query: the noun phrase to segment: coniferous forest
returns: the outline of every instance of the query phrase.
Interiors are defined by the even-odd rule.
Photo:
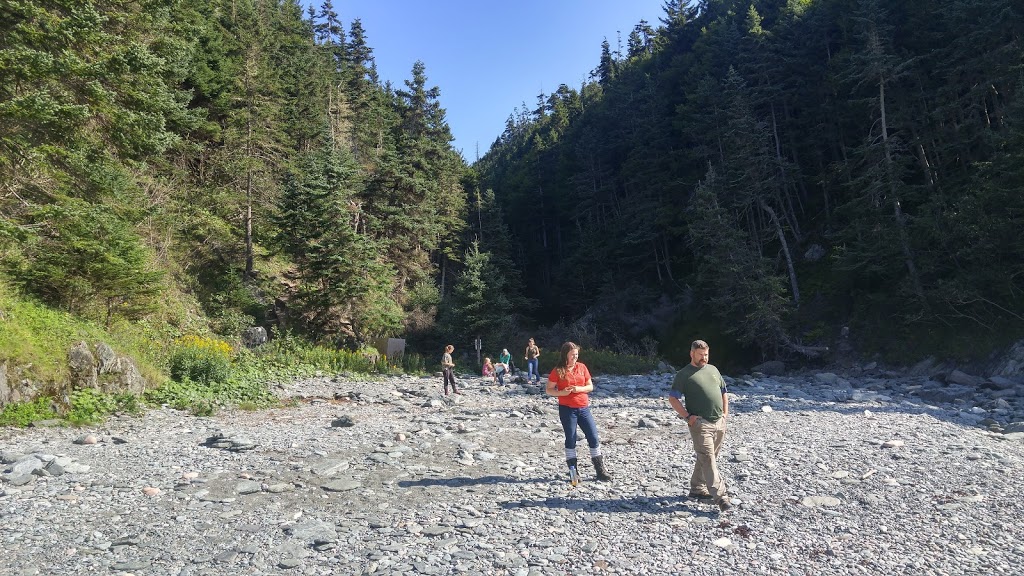
[[[511,260],[529,264],[525,292],[538,300],[542,317],[594,315],[608,330],[628,334],[670,320],[675,337],[685,342],[695,334],[714,334],[768,355],[812,355],[841,343],[863,355],[882,351],[908,359],[928,352],[975,353],[1024,333],[1024,46],[1024,10],[1014,1],[820,0],[669,0],[660,24],[641,22],[613,42],[605,41],[591,82],[579,87],[563,86],[512,113],[503,134],[477,166],[482,189],[493,190],[514,240]]]
[[[657,340],[670,358],[678,344],[701,336],[750,358],[828,358],[840,343],[862,357],[881,352],[904,362],[931,353],[983,354],[1024,334],[1024,10],[1014,0],[667,0],[660,22],[641,22],[594,49],[595,69],[583,86],[564,85],[515,110],[487,154],[471,165],[453,147],[439,88],[429,82],[429,64],[417,63],[400,86],[379,80],[368,29],[336,12],[330,0],[306,9],[296,0],[4,0],[0,2],[0,303],[29,302],[109,330],[158,340],[207,331],[230,339],[252,324],[334,347],[354,347],[384,336],[401,336],[431,354],[448,340],[467,348],[475,335],[516,347],[527,332],[556,325],[603,348]]]

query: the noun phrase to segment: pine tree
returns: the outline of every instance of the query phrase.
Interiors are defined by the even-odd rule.
[[[391,296],[394,289],[394,272],[384,259],[380,246],[371,238],[358,230],[358,206],[355,201],[362,188],[359,167],[346,151],[332,147],[325,137],[322,147],[304,156],[299,168],[286,179],[280,203],[280,215],[276,220],[279,230],[278,242],[296,264],[301,282],[294,296],[301,309],[308,329],[319,339],[364,342],[379,336],[394,334],[401,325],[402,312]]]
[[[733,214],[721,204],[721,185],[713,168],[709,168],[708,173],[695,192],[688,220],[690,247],[696,259],[695,281],[701,298],[707,303],[700,308],[709,310],[725,327],[726,332],[734,334],[740,342],[755,344],[765,351],[772,352],[790,340],[787,334],[786,319],[791,309],[784,292],[784,280],[772,272],[772,264],[759,255]]]
[[[473,242],[465,254],[462,271],[454,287],[448,320],[443,325],[454,335],[476,334],[486,336],[494,334],[511,316],[513,305],[508,297],[504,277],[497,268],[490,253],[481,251],[478,242]]]
[[[428,88],[424,64],[418,61],[414,66],[412,79],[406,81],[406,89],[397,93],[400,122],[395,128],[393,146],[383,152],[378,170],[370,183],[365,203],[369,229],[379,237],[385,239],[390,259],[397,266],[399,290],[404,293],[432,274],[435,261],[441,269],[442,291],[448,262],[458,258],[458,240],[465,221],[465,195],[460,183],[465,163],[450,147],[452,137],[445,119],[445,112],[438,102],[439,91],[438,87]]]
[[[103,321],[108,327],[117,316],[135,320],[153,310],[161,290],[162,273],[153,269],[148,253],[131,227],[107,209],[76,199],[67,199],[34,210],[30,218],[41,233],[25,246],[23,263],[14,276],[29,291],[39,295],[49,302],[74,314],[90,316]]]

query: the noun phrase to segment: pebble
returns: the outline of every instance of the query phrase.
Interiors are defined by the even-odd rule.
[[[731,383],[728,431],[719,461],[734,507],[723,514],[713,503],[687,498],[693,455],[686,424],[674,418],[666,400],[671,374],[596,377],[592,405],[612,483],[597,482],[581,435],[579,447],[582,484],[568,485],[556,405],[537,385],[491,386],[484,380],[464,376],[457,400],[442,396],[439,378],[326,376],[273,385],[285,407],[255,412],[231,409],[201,419],[169,408],[152,409],[140,417],[116,417],[92,430],[58,428],[0,429],[0,546],[4,553],[4,573],[233,575],[238,574],[483,574],[537,576],[560,574],[815,574],[847,576],[869,573],[1015,573],[1024,559],[1024,529],[1015,519],[1024,517],[1024,394],[966,400],[963,391],[923,378],[834,373],[744,377]]]

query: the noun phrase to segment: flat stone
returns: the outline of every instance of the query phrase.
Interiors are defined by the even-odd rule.
[[[353,479],[342,479],[330,482],[322,486],[323,489],[332,492],[342,492],[354,490],[362,487],[361,482]]]
[[[810,508],[819,507],[833,507],[838,506],[842,503],[838,498],[827,496],[808,496],[801,499],[801,504],[806,507]]]

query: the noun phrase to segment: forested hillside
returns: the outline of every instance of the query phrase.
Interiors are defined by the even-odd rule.
[[[538,300],[544,317],[593,317],[607,333],[633,336],[668,325],[667,339],[720,333],[767,356],[815,354],[840,344],[862,354],[886,350],[905,361],[926,352],[976,353],[1024,334],[1024,20],[1021,3],[1008,0],[668,0],[660,24],[641,23],[602,46],[592,80],[579,87],[563,85],[511,114],[505,131],[477,166],[483,188],[493,192],[511,233],[506,257],[526,271],[526,294]]]
[[[1024,116],[1021,6],[1010,0],[748,0],[668,1],[661,23],[638,23],[626,36],[595,47],[594,77],[579,88],[564,85],[510,115],[505,132],[472,168],[457,152],[427,65],[418,62],[400,87],[379,80],[368,30],[326,1],[309,9],[297,0],[6,0],[0,4],[0,361],[11,376],[61,380],[70,342],[107,339],[143,361],[144,372],[167,371],[165,344],[189,335],[212,335],[236,343],[244,327],[256,326],[334,348],[351,348],[383,336],[405,336],[431,353],[445,340],[466,348],[476,334],[490,345],[518,347],[526,329],[537,330],[548,349],[565,335],[592,347],[650,352],[659,339],[664,353],[696,335],[745,346],[752,358],[813,354],[842,342],[863,355],[886,348],[905,360],[933,350],[982,351],[1024,334]]]
[[[329,0],[307,10],[296,0],[13,0],[0,3],[0,287],[8,299],[20,298],[89,323],[151,341],[153,355],[172,337],[212,331],[234,342],[244,326],[266,325],[274,336],[289,332],[329,346],[351,346],[383,336],[429,331],[466,250],[467,165],[450,144],[452,137],[424,63],[416,63],[402,87],[379,81],[368,36],[358,19],[342,20]],[[19,354],[7,348],[0,360]]]

